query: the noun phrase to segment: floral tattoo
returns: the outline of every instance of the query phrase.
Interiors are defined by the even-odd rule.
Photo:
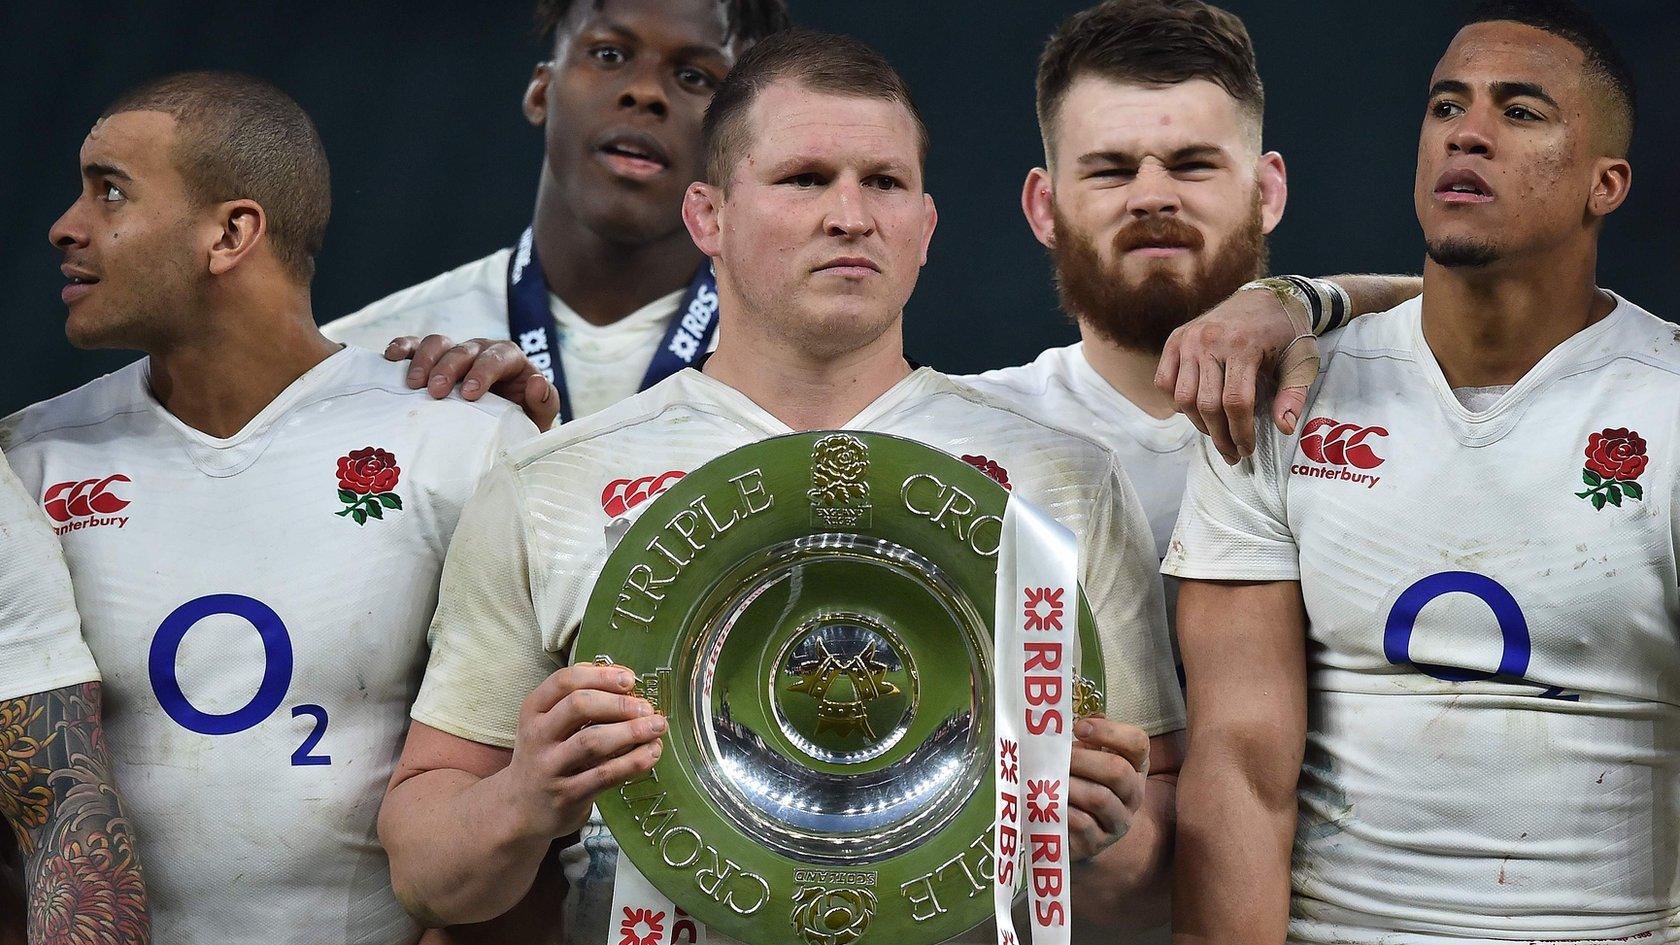
[[[147,899],[138,858],[132,846],[132,832],[110,776],[110,761],[100,721],[101,686],[92,682],[0,703],[0,817],[10,824],[25,860],[24,875],[30,945],[137,945],[150,942]]]

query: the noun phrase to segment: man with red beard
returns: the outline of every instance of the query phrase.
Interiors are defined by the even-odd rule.
[[[1110,0],[1069,17],[1051,38],[1040,60],[1037,99],[1047,164],[1027,175],[1022,207],[1036,237],[1051,251],[1061,303],[1080,326],[1081,343],[1046,351],[1032,363],[962,379],[1056,423],[1098,436],[1118,455],[1149,515],[1159,555],[1165,556],[1200,429],[1233,461],[1254,448],[1256,388],[1271,380],[1267,363],[1280,367],[1272,416],[1281,429],[1291,429],[1317,368],[1311,332],[1330,330],[1359,313],[1383,310],[1418,293],[1420,280],[1408,277],[1336,276],[1333,283],[1290,277],[1235,295],[1266,269],[1265,237],[1281,220],[1287,191],[1282,156],[1260,150],[1264,93],[1251,42],[1240,18],[1198,0]],[[1157,387],[1157,365],[1169,383]],[[1175,591],[1168,581],[1169,614]]]

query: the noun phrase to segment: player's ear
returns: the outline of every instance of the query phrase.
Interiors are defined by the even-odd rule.
[[[1287,195],[1287,176],[1285,163],[1281,153],[1274,151],[1262,154],[1258,159],[1256,171],[1257,183],[1259,189],[1262,224],[1262,232],[1268,234],[1278,225],[1284,214]]]
[[[1599,218],[1609,215],[1624,202],[1631,188],[1632,169],[1626,158],[1605,157],[1598,160],[1595,168],[1596,172],[1592,189],[1589,195],[1588,210],[1592,216]]]
[[[701,181],[691,183],[685,194],[682,205],[682,217],[693,241],[698,248],[709,257],[717,257],[721,251],[721,228],[720,211],[725,198],[720,187]]]
[[[932,196],[924,193],[923,197],[926,217],[925,226],[921,242],[919,264],[925,266],[928,259],[928,250],[938,222],[938,212]]]
[[[1027,176],[1023,189],[1021,201],[1023,212],[1035,237],[1047,248],[1054,248],[1054,204],[1049,172],[1044,168],[1034,168]]]
[[[261,206],[252,200],[240,199],[219,204],[212,220],[212,242],[209,249],[208,267],[211,275],[221,275],[234,269],[266,238],[266,215]]]
[[[541,126],[545,123],[551,71],[555,63],[550,60],[537,63],[533,70],[531,78],[522,100],[522,111],[528,122],[535,126]]]

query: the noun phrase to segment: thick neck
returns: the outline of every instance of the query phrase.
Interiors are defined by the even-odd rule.
[[[1585,251],[1510,265],[1495,264],[1487,267],[1443,267],[1430,260],[1425,264],[1422,321],[1424,336],[1451,387],[1484,387],[1514,384],[1552,350],[1577,333],[1607,316],[1614,309],[1614,300],[1595,286],[1596,246]]]
[[[1152,418],[1165,419],[1176,414],[1176,407],[1172,397],[1155,387],[1154,380],[1160,359],[1160,352],[1145,352],[1119,346],[1081,321],[1080,328],[1084,356],[1093,369],[1123,396]]]
[[[545,165],[539,189],[533,224],[536,249],[548,288],[590,324],[607,325],[618,321],[654,301],[687,285],[704,257],[683,228],[650,243],[634,244],[608,242],[588,227],[562,198],[561,189],[552,179]]]
[[[235,435],[296,380],[342,347],[324,337],[316,328],[306,290],[263,301],[251,299],[235,304],[213,304],[182,339],[174,339],[148,352],[150,359],[150,387],[160,403],[183,423],[212,437],[227,438]]]
[[[895,323],[889,330],[862,347],[835,356],[819,356],[798,351],[776,339],[755,337],[756,333],[737,322],[720,325],[718,347],[705,364],[704,373],[736,389],[795,432],[840,428],[911,373],[904,356],[901,323]]]

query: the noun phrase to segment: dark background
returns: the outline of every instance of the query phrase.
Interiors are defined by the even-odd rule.
[[[63,339],[58,254],[46,241],[47,228],[76,194],[79,143],[104,104],[136,81],[183,68],[235,68],[265,76],[295,95],[318,122],[333,165],[335,209],[315,286],[316,314],[322,322],[513,241],[528,220],[541,154],[541,134],[524,122],[517,106],[532,65],[545,51],[531,37],[528,2],[199,2],[160,0],[105,2],[0,2],[0,316],[12,346],[12,368],[0,372],[0,415],[71,388],[134,358],[125,352],[77,352]],[[1041,155],[1032,107],[1035,57],[1053,25],[1085,0],[790,0],[803,25],[855,34],[880,48],[908,78],[933,133],[928,183],[942,210],[940,228],[907,321],[910,353],[937,367],[961,372],[1022,362],[1076,335],[1056,309],[1046,261],[1018,211],[1020,182]],[[1416,141],[1429,73],[1469,4],[1460,0],[1330,0],[1224,0],[1252,30],[1268,90],[1267,145],[1285,154],[1292,184],[1287,216],[1272,240],[1274,271],[1418,271],[1422,256],[1410,198]],[[1637,171],[1631,200],[1614,216],[1603,243],[1600,281],[1659,314],[1677,316],[1669,297],[1680,269],[1680,175],[1668,161],[1680,146],[1680,71],[1674,67],[1680,5],[1672,0],[1589,0],[1638,71],[1643,107],[1632,160]]]

